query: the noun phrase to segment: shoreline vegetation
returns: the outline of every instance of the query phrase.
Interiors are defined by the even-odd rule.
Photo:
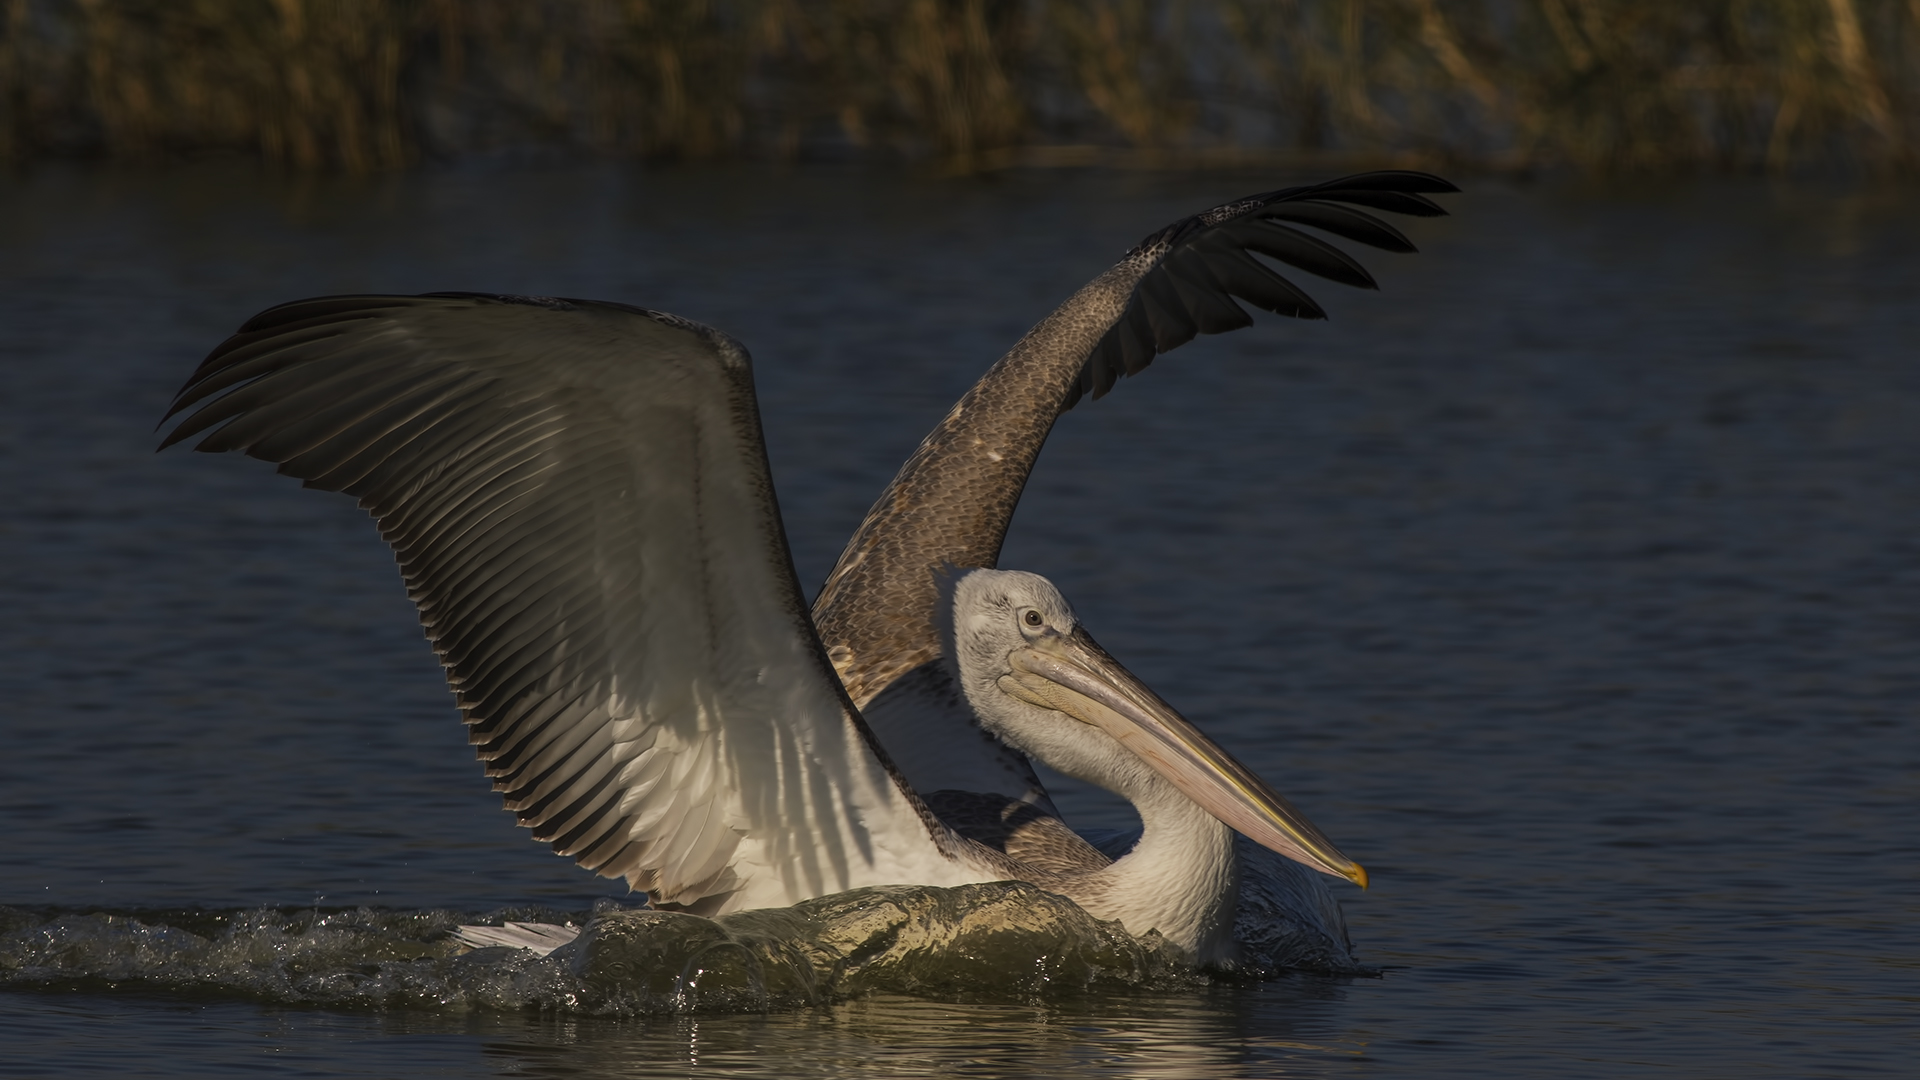
[[[1920,0],[876,0],[0,0],[0,166],[74,157],[140,163],[238,151],[287,171],[371,173],[473,154],[561,152],[658,160],[890,157],[956,173],[1034,166],[1206,167],[1305,160],[1614,172],[1833,170],[1909,175],[1920,156]]]

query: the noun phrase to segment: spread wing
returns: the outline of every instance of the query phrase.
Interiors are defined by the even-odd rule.
[[[722,333],[667,315],[614,304],[540,298],[441,295],[328,297],[285,304],[258,315],[206,359],[180,392],[169,417],[191,409],[162,446],[204,433],[199,451],[242,450],[313,486],[355,496],[390,544],[468,725],[469,739],[507,807],[541,840],[588,868],[700,913],[786,904],[864,884],[981,881],[954,857],[956,842],[891,770],[826,662],[797,585],[770,481],[747,353]]]
[[[1033,776],[1019,755],[982,739],[965,711],[930,707],[943,693],[924,684],[943,681],[932,665],[942,652],[936,616],[945,568],[993,567],[1033,462],[1057,417],[1087,394],[1101,398],[1121,375],[1138,374],[1156,357],[1204,333],[1222,333],[1253,323],[1236,298],[1281,315],[1324,319],[1321,307],[1256,253],[1340,283],[1375,289],[1368,271],[1341,250],[1295,225],[1397,253],[1416,250],[1404,235],[1366,210],[1425,216],[1445,214],[1427,195],[1458,190],[1440,177],[1390,170],[1252,196],[1176,222],[1152,235],[1037,325],[963,397],[902,467],[846,547],[814,605],[815,622],[846,687],[919,790],[958,786],[968,776],[1005,780],[1010,772]],[[1024,797],[1045,800],[1035,780]],[[971,787],[1021,796],[1006,787]]]

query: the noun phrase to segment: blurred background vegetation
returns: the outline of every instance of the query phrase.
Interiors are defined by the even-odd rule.
[[[140,161],[239,151],[292,170],[376,171],[474,153],[585,153],[652,158],[894,156],[957,172],[1046,163],[1217,164],[1295,156],[1390,162],[1623,171],[1840,169],[1911,173],[1920,133],[1920,0],[625,0],[0,0],[0,163],[81,157]]]

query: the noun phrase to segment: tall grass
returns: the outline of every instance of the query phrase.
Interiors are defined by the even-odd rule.
[[[1920,136],[1920,0],[1047,0],[0,0],[0,162],[82,155],[138,160],[243,150],[292,170],[383,171],[433,156],[545,147],[666,159],[737,155],[892,154],[963,169],[1104,156],[1175,162],[1297,152],[1607,170],[1790,169],[1818,162],[1912,172]]]

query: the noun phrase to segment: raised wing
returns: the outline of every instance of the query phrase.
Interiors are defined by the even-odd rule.
[[[258,315],[205,360],[180,392],[168,417],[193,408],[162,446],[208,431],[196,450],[242,450],[313,486],[355,496],[389,541],[494,787],[533,836],[605,877],[623,877],[661,902],[704,913],[785,904],[866,884],[980,881],[953,857],[958,842],[900,781],[850,705],[822,652],[797,585],[772,489],[746,351],[720,332],[671,316],[612,303],[440,293],[433,295],[328,297],[285,304]]]
[[[867,713],[889,746],[907,747],[882,724],[887,709],[880,696],[907,674],[930,664],[942,652],[935,618],[944,568],[993,567],[1034,460],[1057,417],[1087,394],[1103,397],[1119,376],[1137,374],[1155,357],[1203,333],[1220,333],[1252,324],[1235,297],[1282,315],[1325,318],[1317,303],[1254,254],[1259,254],[1344,284],[1375,288],[1366,270],[1334,246],[1292,226],[1300,225],[1391,252],[1416,250],[1398,230],[1358,207],[1419,216],[1445,214],[1427,195],[1458,190],[1442,178],[1415,172],[1387,170],[1252,196],[1179,221],[1153,234],[1031,330],[966,394],[898,472],[849,543],[814,604],[815,624],[853,700]],[[959,732],[936,737],[942,748],[972,746]],[[903,758],[906,775],[925,791],[932,786]]]

